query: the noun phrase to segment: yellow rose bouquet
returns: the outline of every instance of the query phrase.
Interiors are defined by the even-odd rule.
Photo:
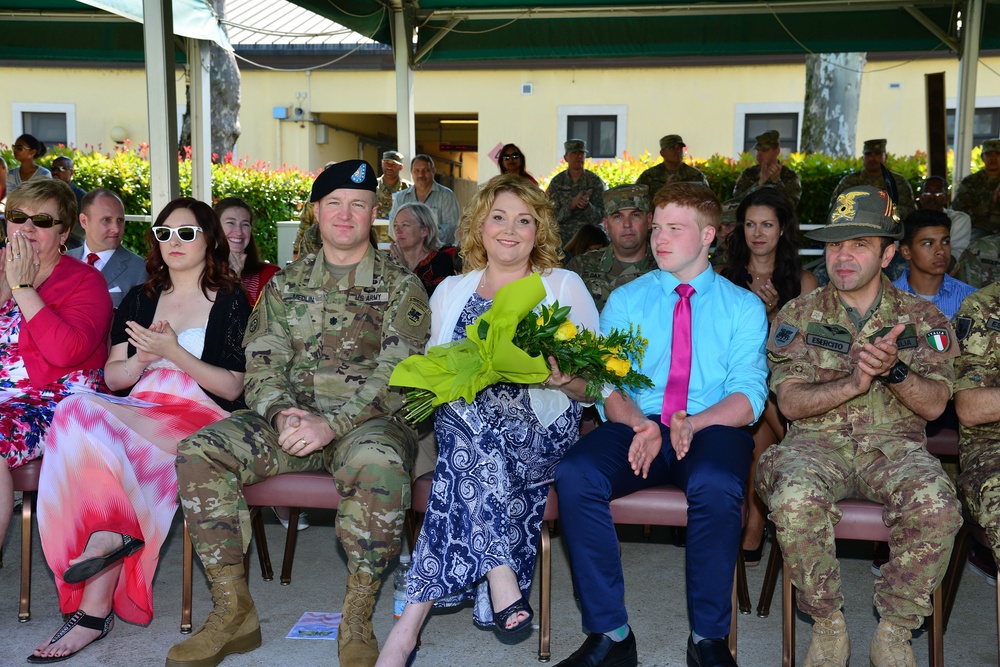
[[[548,358],[553,356],[562,372],[583,377],[587,382],[587,395],[597,397],[606,383],[618,389],[640,389],[653,386],[648,377],[638,372],[648,342],[638,329],[625,331],[614,330],[607,335],[579,329],[568,318],[570,307],[539,305],[546,295],[539,274],[533,274],[499,289],[491,308],[466,329],[467,338],[430,348],[425,355],[413,355],[396,366],[389,385],[415,388],[406,395],[404,409],[407,422],[416,423],[428,418],[436,406],[461,398],[471,403],[481,390],[496,383],[535,384],[543,382],[551,374]]]

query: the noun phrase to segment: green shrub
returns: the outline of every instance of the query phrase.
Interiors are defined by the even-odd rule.
[[[274,170],[265,162],[233,161],[230,155],[212,165],[212,204],[225,197],[234,196],[244,198],[255,212],[254,234],[262,259],[277,263],[277,221],[297,219],[302,206],[307,201],[314,175],[286,165]],[[61,145],[52,149],[38,162],[47,168],[58,155],[67,155],[73,158],[76,172],[74,182],[85,190],[102,187],[112,190],[121,196],[127,215],[151,215],[150,167],[147,155],[149,145],[143,144],[134,149],[127,144],[106,154],[88,147],[84,150],[71,149]],[[149,249],[145,239],[146,224],[127,223],[123,243],[139,255],[145,256]],[[191,173],[190,148],[185,148],[179,163],[179,183],[182,196],[191,196]],[[4,147],[0,153],[11,165],[15,164],[8,149]]]
[[[839,158],[817,153],[793,153],[785,158],[786,165],[795,170],[802,181],[803,194],[797,210],[802,223],[825,224],[828,215],[831,196],[838,183],[845,175],[862,169],[862,158]],[[707,159],[689,156],[688,162],[703,172],[708,179],[711,187],[721,201],[730,199],[739,176],[744,169],[756,163],[751,153],[743,153],[738,160],[717,154]],[[625,152],[622,158],[601,161],[587,160],[585,167],[600,176],[608,187],[634,182],[642,172],[660,162],[646,151],[637,159]],[[887,168],[903,175],[917,194],[926,174],[926,153],[918,151],[914,156],[887,155]],[[971,167],[974,172],[982,168],[980,150],[977,146],[972,153]],[[545,188],[555,175],[566,169],[566,163],[562,161],[553,173],[541,179],[541,186]],[[953,152],[948,153],[948,179],[953,171]]]

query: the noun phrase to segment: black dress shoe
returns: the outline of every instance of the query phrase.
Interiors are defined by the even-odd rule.
[[[687,667],[739,667],[729,649],[728,642],[724,639],[704,639],[695,645],[693,637],[689,636],[687,655]]]
[[[638,663],[635,637],[631,629],[628,637],[617,643],[604,634],[590,633],[582,646],[568,658],[559,663],[556,667],[637,667]]]

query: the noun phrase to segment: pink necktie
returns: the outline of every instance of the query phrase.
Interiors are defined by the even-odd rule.
[[[686,410],[691,369],[692,353],[691,315],[690,298],[695,291],[690,285],[681,283],[674,289],[680,296],[675,306],[674,313],[671,355],[668,377],[661,412],[661,423],[669,425],[671,416],[679,410]]]
[[[100,259],[98,254],[94,253],[89,253],[87,256],[87,261],[90,266],[95,266]]]

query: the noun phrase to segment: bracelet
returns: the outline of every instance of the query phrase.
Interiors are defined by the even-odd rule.
[[[22,289],[30,289],[28,288],[34,289],[34,286],[32,284],[28,283],[29,284],[19,284],[11,287],[11,291]]]
[[[124,368],[126,373],[129,378],[133,380],[137,380],[138,378],[132,375],[128,368],[128,362],[131,358],[132,357],[127,357],[124,363]]]

